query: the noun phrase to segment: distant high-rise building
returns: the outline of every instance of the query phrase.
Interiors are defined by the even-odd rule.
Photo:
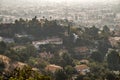
[[[75,15],[75,19],[77,22],[78,19],[78,15],[76,13]]]

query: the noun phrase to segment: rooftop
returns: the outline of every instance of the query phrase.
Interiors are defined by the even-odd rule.
[[[52,64],[47,66],[46,66],[45,70],[50,71],[54,73],[56,70],[63,69],[62,67],[57,65]]]

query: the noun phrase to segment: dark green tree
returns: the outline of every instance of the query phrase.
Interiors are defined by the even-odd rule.
[[[4,54],[7,48],[7,46],[5,42],[1,41],[0,44],[0,53],[3,54]]]
[[[39,72],[35,71],[33,71],[31,67],[27,66],[26,66],[22,69],[16,68],[12,71],[4,73],[6,74],[1,76],[3,76],[2,79],[3,80],[50,80],[52,79],[48,76],[41,75]]]
[[[97,51],[93,52],[91,55],[91,59],[98,62],[101,62],[105,59],[103,58],[101,53]]]
[[[67,78],[67,74],[62,70],[57,70],[55,73],[55,80],[66,80]]]
[[[107,58],[108,66],[109,68],[113,70],[120,70],[120,54],[114,50],[113,50],[109,53],[108,54]]]
[[[99,29],[94,26],[90,27],[92,28],[88,28],[86,27],[84,28],[84,32],[83,36],[87,39],[92,39],[93,40],[98,38],[98,35]]]
[[[101,32],[100,36],[103,38],[108,38],[110,35],[110,30],[106,24],[104,27],[103,25],[103,30]]]
[[[84,80],[84,77],[86,76],[82,75],[78,75],[76,79],[74,80]]]
[[[69,79],[73,78],[72,77],[76,72],[75,68],[69,65],[65,67],[65,71]]]
[[[107,73],[106,75],[106,79],[109,80],[117,80],[115,76],[115,74],[111,73]]]
[[[109,40],[106,38],[99,40],[98,43],[97,48],[100,53],[101,53],[103,58],[105,57],[105,56],[108,51],[108,49],[112,47]]]
[[[0,60],[0,73],[4,71],[5,67],[5,66],[4,62]]]
[[[61,63],[63,62],[62,67],[65,67],[67,65],[73,65],[72,61],[73,62],[72,56],[71,58],[70,54],[66,53],[63,53],[61,57],[62,58],[62,62]]]

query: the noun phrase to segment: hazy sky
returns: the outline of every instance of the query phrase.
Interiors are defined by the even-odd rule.
[[[46,0],[49,1],[62,2],[68,1],[77,2],[109,2],[114,1],[112,2],[116,1],[120,1],[120,0]],[[46,1],[44,0],[27,0],[30,1]]]
[[[57,0],[60,1],[75,1],[79,2],[77,1],[82,2],[97,2],[95,1],[99,2],[112,1],[116,1],[114,0]],[[47,0],[50,1],[58,1],[56,0]]]
[[[36,3],[40,3],[38,4],[43,3],[47,4],[45,3],[49,2],[59,2],[64,4],[65,3],[80,3],[85,4],[83,3],[87,4],[85,3],[90,4],[94,2],[95,4],[95,2],[102,3],[102,2],[107,3],[120,3],[120,0],[0,0],[0,4],[5,5],[7,4],[8,6],[8,4],[11,5],[13,4],[11,3],[19,4],[23,4],[24,3],[25,4],[29,2],[33,4]],[[48,3],[48,5],[49,5],[49,4]]]
[[[37,1],[41,2],[39,1],[45,1],[58,2],[66,2],[64,1],[73,2],[111,2],[120,1],[120,0],[3,0],[4,1],[22,1],[35,2],[39,2]],[[2,0],[0,0],[1,2]]]

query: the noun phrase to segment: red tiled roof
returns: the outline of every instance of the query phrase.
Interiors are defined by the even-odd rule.
[[[75,68],[77,71],[81,71],[85,69],[89,69],[90,68],[86,65],[76,65]]]
[[[87,52],[89,49],[86,47],[78,47],[74,49],[78,52]]]
[[[54,73],[57,69],[58,70],[63,68],[61,66],[53,65],[49,65],[44,69],[52,72]]]

